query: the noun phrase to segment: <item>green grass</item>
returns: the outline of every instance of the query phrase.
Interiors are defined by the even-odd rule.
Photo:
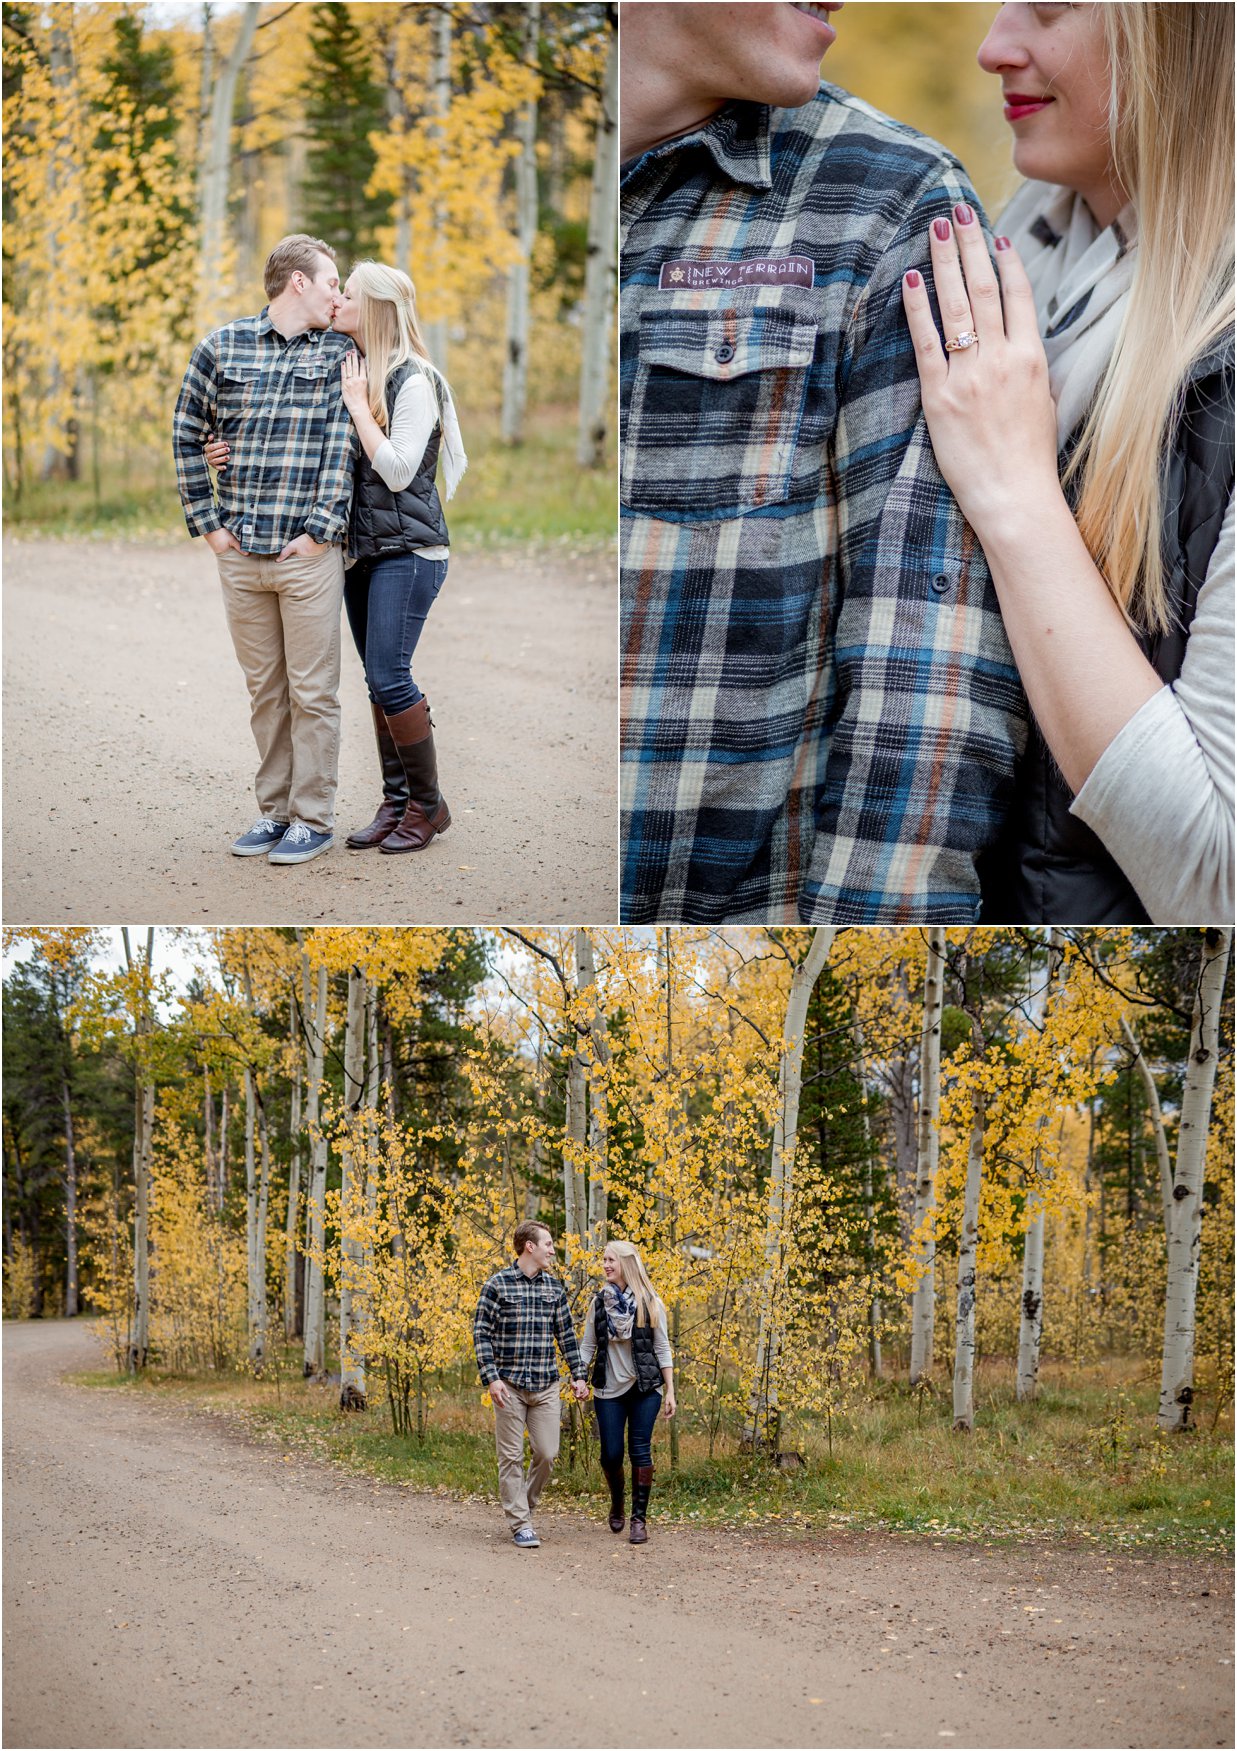
[[[680,1466],[671,1472],[667,1425],[660,1422],[655,1442],[659,1518],[684,1524],[746,1526],[766,1534],[871,1527],[934,1541],[1088,1541],[1102,1547],[1227,1556],[1233,1548],[1232,1425],[1167,1438],[1154,1429],[1155,1386],[1118,1363],[1066,1372],[1047,1367],[1039,1401],[1018,1405],[1004,1363],[980,1370],[976,1430],[968,1437],[951,1432],[948,1396],[917,1399],[890,1382],[834,1422],[832,1456],[823,1424],[802,1418],[784,1440],[805,1456],[805,1469],[785,1474],[738,1449],[737,1429],[723,1430],[710,1460],[706,1432],[688,1408],[680,1416]],[[493,1499],[497,1492],[489,1417],[476,1391],[437,1393],[425,1442],[394,1436],[382,1391],[363,1415],[338,1412],[333,1389],[309,1386],[295,1377],[296,1357],[288,1354],[278,1383],[215,1377],[175,1378],[152,1371],[138,1384],[104,1373],[76,1376],[80,1383],[175,1399],[240,1419],[257,1439],[278,1445],[285,1457],[314,1456],[349,1471],[413,1488]],[[592,1440],[585,1434],[572,1455],[566,1435],[551,1494],[561,1506],[597,1507],[603,1488]]]
[[[470,466],[447,512],[453,545],[459,553],[507,547],[592,548],[615,540],[616,490],[613,450],[601,470],[582,470],[576,465],[574,409],[559,406],[534,409],[528,420],[526,442],[514,449],[499,443],[497,416],[478,413],[469,418],[465,434]],[[167,456],[127,458],[120,452],[101,457],[97,493],[89,453],[83,463],[81,481],[30,481],[19,498],[9,484],[5,494],[5,520],[9,534],[30,538],[105,539],[161,543],[179,542],[185,535],[169,448]]]

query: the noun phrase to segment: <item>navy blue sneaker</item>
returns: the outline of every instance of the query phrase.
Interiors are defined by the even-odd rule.
[[[540,1547],[540,1541],[533,1528],[529,1525],[518,1529],[513,1535],[513,1541],[517,1548],[524,1549],[536,1549]]]
[[[252,828],[234,841],[231,847],[232,853],[239,856],[250,856],[267,854],[280,842],[287,830],[288,823],[264,817],[256,822]]]
[[[303,823],[294,820],[287,828],[275,847],[269,851],[268,861],[273,864],[298,864],[309,860],[330,849],[334,843],[333,834],[329,832],[320,833],[310,829]]]

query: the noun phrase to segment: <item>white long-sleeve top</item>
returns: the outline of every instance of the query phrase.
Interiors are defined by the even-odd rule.
[[[1151,921],[1158,925],[1205,925],[1232,918],[1234,899],[1234,506],[1231,500],[1214,554],[1198,597],[1179,677],[1150,698],[1113,738],[1075,798],[1070,810],[1096,833],[1135,889]]]

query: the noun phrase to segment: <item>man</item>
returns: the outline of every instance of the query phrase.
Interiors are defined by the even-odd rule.
[[[474,1344],[479,1373],[493,1401],[500,1499],[517,1548],[536,1549],[540,1543],[531,1518],[557,1457],[560,1433],[559,1375],[553,1347],[556,1340],[569,1370],[577,1401],[589,1395],[563,1283],[548,1273],[555,1260],[555,1243],[549,1228],[538,1222],[522,1222],[513,1232],[514,1265],[492,1274],[481,1291],[474,1321]],[[527,1431],[531,1452],[529,1467],[524,1466],[524,1438]]]
[[[329,245],[300,233],[280,240],[265,265],[267,304],[260,315],[233,322],[211,333],[193,352],[173,418],[178,486],[190,534],[203,536],[216,555],[229,627],[250,693],[251,724],[260,759],[255,785],[260,819],[230,847],[239,856],[267,855],[271,864],[303,863],[332,847],[338,759],[340,646],[343,556],[352,490],[352,426],[340,391],[340,359],[351,343],[328,332],[339,298],[338,271]],[[229,466],[219,479],[216,503],[202,446],[213,430],[232,445]]]
[[[983,557],[938,474],[922,417],[913,349],[901,308],[902,274],[927,271],[930,223],[981,223],[975,197],[958,163],[940,147],[818,78],[838,5],[635,3],[621,7],[621,457],[623,660],[623,918],[629,922],[971,922],[979,911],[978,856],[995,839],[1026,730],[1025,706]]]

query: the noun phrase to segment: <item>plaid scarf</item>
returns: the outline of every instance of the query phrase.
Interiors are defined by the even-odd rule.
[[[636,1306],[634,1294],[629,1290],[607,1283],[603,1288],[602,1295],[609,1336],[619,1341],[631,1340]]]

